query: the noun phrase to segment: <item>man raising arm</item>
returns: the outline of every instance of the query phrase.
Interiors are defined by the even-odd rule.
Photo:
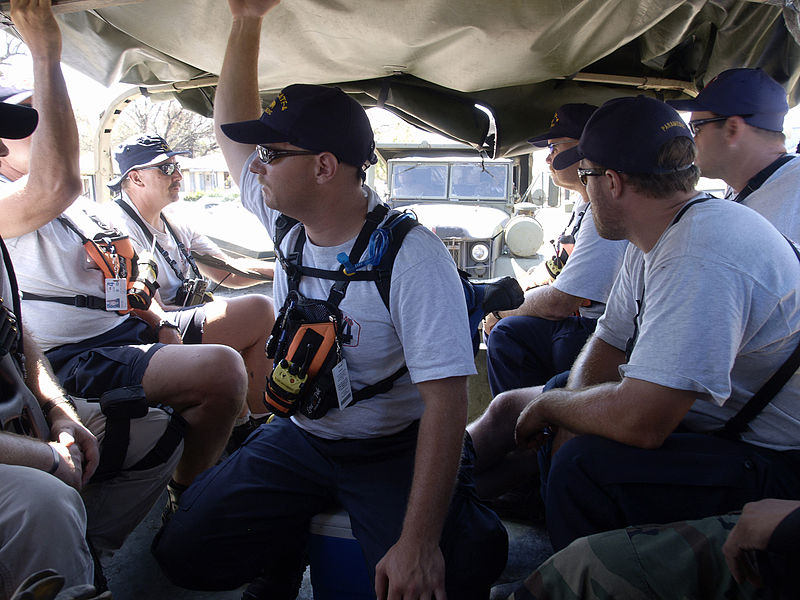
[[[323,392],[311,378],[303,384],[315,393],[289,398],[278,389],[274,371],[268,396],[283,416],[258,429],[238,452],[209,474],[216,485],[191,487],[192,507],[178,513],[163,529],[153,551],[173,581],[217,589],[251,581],[248,598],[294,599],[302,572],[304,540],[311,516],[340,502],[349,513],[354,534],[363,550],[381,600],[416,597],[486,598],[500,561],[505,558],[505,535],[494,514],[468,528],[459,525],[473,514],[471,497],[446,519],[459,462],[466,411],[466,375],[475,372],[465,302],[453,261],[433,232],[411,225],[393,263],[389,299],[385,305],[364,263],[379,264],[364,246],[374,230],[396,217],[363,182],[370,165],[374,163],[374,136],[364,109],[339,89],[298,83],[284,88],[258,119],[256,69],[262,18],[276,2],[247,3],[231,0],[233,24],[215,103],[215,120],[231,173],[239,172],[243,203],[275,236],[287,216],[297,220],[276,244],[275,300],[284,310],[273,339],[292,335],[291,320],[304,307],[338,306],[329,320],[339,324],[341,352],[335,363],[339,392]],[[201,538],[225,531],[244,532],[211,549],[198,543]],[[480,548],[466,567],[449,568],[457,553],[466,548]],[[296,357],[279,355],[287,343],[276,342],[275,361],[278,376]],[[337,277],[346,257],[359,277],[344,284]],[[224,574],[207,572],[222,560]],[[351,402],[342,396],[349,392],[360,398]],[[368,386],[377,392],[361,397]],[[257,477],[258,484],[242,486]]]

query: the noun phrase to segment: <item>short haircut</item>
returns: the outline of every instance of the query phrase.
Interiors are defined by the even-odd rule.
[[[658,166],[665,169],[681,169],[676,171],[663,174],[624,174],[630,184],[640,193],[649,197],[658,198],[668,197],[677,193],[687,193],[694,190],[700,176],[700,170],[694,163],[696,156],[696,147],[692,139],[688,137],[676,137],[665,143],[661,148],[658,154]],[[689,168],[681,168],[689,164]]]

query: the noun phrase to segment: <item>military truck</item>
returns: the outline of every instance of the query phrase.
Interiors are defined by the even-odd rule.
[[[535,209],[530,204],[518,205],[519,197],[514,179],[514,165],[511,159],[488,160],[477,156],[414,157],[390,158],[387,162],[388,201],[394,207],[413,211],[421,223],[436,233],[448,248],[458,267],[477,279],[519,274],[541,262],[542,257],[536,253],[542,244],[544,236],[542,227],[534,216]]]

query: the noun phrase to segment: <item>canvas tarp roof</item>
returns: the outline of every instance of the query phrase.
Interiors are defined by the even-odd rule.
[[[599,103],[618,95],[644,93],[675,97],[703,86],[716,74],[730,67],[762,67],[787,88],[792,106],[800,94],[800,47],[797,42],[799,0],[613,0],[285,0],[265,18],[258,75],[265,99],[284,86],[296,82],[339,85],[366,106],[382,105],[414,124],[471,144],[498,148],[498,156],[528,151],[526,138],[545,129],[554,110],[565,101]],[[90,9],[58,14],[64,36],[64,62],[107,85],[117,81],[146,86],[198,79],[219,73],[231,19],[225,0],[107,0],[103,2],[74,2]],[[214,87],[188,90],[175,94],[185,106],[210,116]],[[494,117],[498,137],[491,140],[492,122],[475,104],[487,106]]]

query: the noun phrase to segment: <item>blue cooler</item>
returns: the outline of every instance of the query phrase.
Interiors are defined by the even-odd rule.
[[[318,514],[312,518],[310,526],[310,541],[309,546],[310,574],[314,600],[375,600],[373,585],[369,576],[366,562],[359,544],[352,534],[349,516],[343,509]]]

